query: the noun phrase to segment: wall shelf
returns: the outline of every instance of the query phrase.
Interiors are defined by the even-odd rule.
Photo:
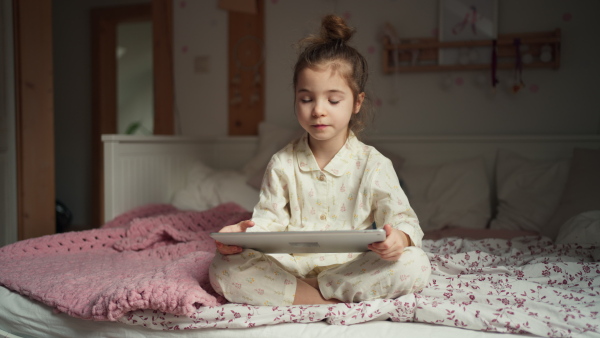
[[[491,60],[475,63],[444,65],[438,64],[439,50],[443,48],[462,48],[487,47],[492,48],[493,40],[452,41],[442,42],[435,38],[422,38],[400,39],[400,43],[392,44],[389,37],[385,37],[383,57],[384,73],[389,74],[396,72],[420,72],[474,70],[490,69]],[[531,62],[523,62],[523,68],[547,68],[558,69],[560,65],[560,29],[548,32],[503,34],[499,35],[497,40],[497,69],[514,69],[516,55],[514,42],[517,38],[521,40],[521,46],[527,46],[527,50],[522,52],[522,56],[529,53],[532,57]],[[550,46],[551,59],[546,62],[539,60],[544,46]],[[394,62],[395,55],[398,60]]]

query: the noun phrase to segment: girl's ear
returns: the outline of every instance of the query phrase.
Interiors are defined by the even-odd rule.
[[[365,97],[365,93],[364,92],[360,92],[362,93],[358,94],[355,104],[355,108],[353,113],[356,114],[360,111],[362,104],[364,101]]]

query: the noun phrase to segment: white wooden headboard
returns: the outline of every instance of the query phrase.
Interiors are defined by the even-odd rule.
[[[239,168],[255,154],[258,138],[253,137],[195,138],[175,136],[142,136],[120,135],[102,135],[104,146],[104,209],[105,221],[109,221],[117,215],[134,207],[149,203],[168,203],[174,192],[183,186],[190,167],[198,160],[216,169],[226,169]]]
[[[258,136],[244,137],[195,138],[175,136],[147,136],[103,135],[104,150],[105,220],[110,220],[119,214],[137,206],[150,203],[168,203],[176,190],[183,187],[190,168],[196,161],[200,161],[216,169],[239,169],[256,153],[258,144]],[[406,159],[406,167],[439,164],[454,160],[483,156],[486,161],[489,179],[493,179],[495,158],[497,149],[508,149],[532,159],[556,159],[569,157],[575,147],[600,149],[600,135],[545,135],[541,136],[515,135],[505,136],[385,136],[371,137],[366,143],[399,155]]]

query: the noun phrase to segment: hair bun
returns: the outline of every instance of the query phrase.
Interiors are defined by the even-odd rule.
[[[345,43],[352,37],[355,32],[355,30],[347,25],[345,21],[341,17],[333,15],[326,15],[322,20],[320,37],[324,42],[337,41],[341,40]]]

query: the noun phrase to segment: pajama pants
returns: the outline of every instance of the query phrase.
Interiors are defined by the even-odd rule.
[[[379,299],[389,299],[416,292],[421,291],[427,283],[431,272],[431,266],[427,256],[422,249],[415,247],[407,247],[397,261],[384,261],[374,252],[355,254],[310,254],[305,255],[267,254],[248,249],[239,254],[231,255],[222,255],[217,252],[209,270],[210,281],[215,291],[231,302],[269,306],[292,305],[295,297],[297,278],[317,278],[321,294],[326,299],[335,299],[348,303]],[[316,262],[330,262],[337,259],[341,255],[352,258],[343,264],[320,265]]]

